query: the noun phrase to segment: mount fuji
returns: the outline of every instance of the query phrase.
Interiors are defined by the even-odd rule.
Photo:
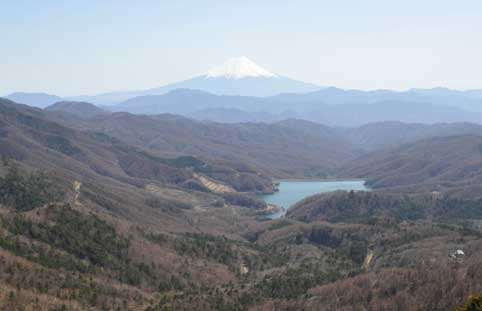
[[[212,68],[205,73],[190,79],[166,85],[161,87],[140,91],[107,93],[94,96],[80,96],[68,99],[89,102],[106,105],[118,103],[137,96],[160,95],[164,94],[176,89],[188,89],[199,90],[217,95],[229,95],[252,96],[264,97],[276,95],[282,93],[302,93],[314,91],[321,89],[321,87],[316,85],[288,78],[271,72],[258,65],[246,57],[242,56],[229,59],[222,64]]]
[[[175,89],[196,89],[218,95],[229,95],[258,96],[263,97],[276,95],[282,93],[303,93],[318,90],[322,87],[288,78],[271,72],[261,67],[246,57],[238,57],[229,59],[221,65],[213,68],[203,75],[184,81],[165,86],[156,90],[169,91]]]

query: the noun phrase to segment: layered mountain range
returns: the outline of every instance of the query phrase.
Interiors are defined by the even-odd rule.
[[[294,177],[349,177],[365,178],[371,187],[401,192],[450,191],[476,195],[482,172],[478,170],[479,146],[478,138],[482,136],[482,125],[467,122],[426,124],[389,121],[367,124],[355,127],[332,127],[298,119],[290,119],[268,123],[221,123],[195,120],[171,114],[139,115],[122,112],[109,112],[85,103],[55,104],[45,110],[50,118],[66,126],[82,130],[95,130],[124,141],[132,145],[162,153],[166,156],[187,156],[194,155],[203,159],[216,159],[229,162],[246,163],[269,175],[279,178]],[[78,111],[83,111],[84,115],[79,115]]]
[[[303,119],[334,126],[356,126],[368,123],[386,121],[397,121],[414,123],[467,122],[482,123],[482,91],[478,90],[456,91],[445,88],[421,89],[411,89],[407,91],[376,90],[372,91],[348,90],[331,87],[323,87],[291,79],[267,70],[245,57],[236,57],[228,60],[222,64],[214,67],[205,73],[186,80],[147,90],[108,93],[92,96],[78,96],[63,98],[57,96],[39,93],[15,93],[5,97],[14,101],[43,108],[59,101],[81,101],[93,103],[107,110],[146,114],[170,113],[183,115],[191,118],[221,122],[273,122],[291,118]]]
[[[480,186],[482,179],[482,126],[470,123],[436,124],[432,125],[395,122],[374,123],[352,128],[332,127],[304,120],[291,119],[269,123],[219,123],[195,120],[173,114],[145,115],[107,111],[86,102],[61,102],[41,110],[0,98],[0,305],[9,311],[33,305],[38,310],[256,310],[351,310],[353,305],[362,310],[389,309],[396,300],[407,310],[452,309],[480,290],[482,248],[478,228],[482,220]],[[285,219],[265,220],[258,217],[271,209],[253,195],[274,191],[273,177],[363,177],[372,188],[371,192],[337,192],[309,197],[292,207]],[[457,249],[464,249],[464,257],[452,256]]]
[[[7,310],[247,310],[453,310],[475,293],[481,293],[482,159],[481,91],[453,91],[446,89],[371,92],[323,88],[286,78],[265,69],[244,58],[236,58],[195,78],[152,90],[105,94],[91,97],[63,98],[42,94],[17,93],[0,100],[0,308]],[[260,200],[257,195],[277,192],[277,179],[363,179],[370,191],[339,191],[309,196],[291,207],[284,218],[267,220],[266,216],[280,209]]]

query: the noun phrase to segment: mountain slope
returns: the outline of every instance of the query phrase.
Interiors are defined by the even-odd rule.
[[[392,101],[383,101],[367,104],[344,104],[332,106],[319,106],[317,108],[300,113],[300,118],[335,126],[357,126],[369,123],[388,121],[396,121],[408,123],[422,123],[429,124],[440,123],[465,122],[482,123],[482,113],[472,112],[454,107],[439,105],[426,102]]]
[[[223,123],[239,123],[246,122],[261,123],[259,122],[271,123],[276,121],[280,121],[284,119],[283,115],[278,115],[265,112],[249,112],[235,108],[208,108],[204,109],[198,110],[187,114],[188,118],[194,119],[202,121],[209,121]]]
[[[346,176],[365,178],[370,186],[390,191],[415,192],[433,191],[442,192],[456,192],[470,196],[480,196],[480,186],[482,182],[482,136],[470,135],[462,135],[460,136],[437,137],[421,140],[396,147],[384,149],[366,154],[350,162],[342,171],[341,175]]]
[[[388,122],[371,123],[353,128],[341,128],[339,133],[356,146],[367,151],[371,151],[388,147],[394,147],[419,140],[435,137],[455,136],[472,134],[482,136],[482,125],[471,123],[436,123],[431,125],[419,123],[405,123],[396,121]]]
[[[436,105],[456,107],[460,109],[465,109],[471,111],[482,111],[482,98],[479,90],[465,91],[456,91],[444,88],[422,89],[413,89],[405,91],[379,90],[367,91],[347,89],[342,89],[334,87],[330,87],[303,94],[281,94],[273,98],[279,101],[297,103],[324,103],[332,105],[355,104],[368,104],[377,102],[392,101],[422,103],[430,103]]]
[[[55,169],[68,170],[67,175],[76,175],[85,170],[78,167],[83,166],[104,177],[137,186],[144,186],[151,180],[181,187],[189,187],[196,176],[204,176],[222,184],[230,185],[236,189],[240,188],[244,191],[269,191],[272,181],[267,177],[245,165],[237,164],[242,170],[209,161],[202,161],[193,157],[161,157],[158,152],[148,152],[141,146],[135,147],[124,142],[126,140],[116,139],[97,131],[88,123],[90,119],[81,119],[80,123],[87,127],[80,131],[68,127],[51,120],[67,123],[80,119],[59,117],[58,112],[49,113],[13,103],[7,100],[1,100],[1,106],[3,113],[0,125],[3,129],[1,143],[3,155],[17,159],[31,159],[28,163],[34,167],[41,168],[45,164],[44,169],[54,169],[50,166],[63,164]],[[215,175],[210,170],[214,163],[222,171]],[[223,178],[219,181],[216,177]]]
[[[169,113],[176,114],[189,114],[196,111],[213,108],[252,108],[259,104],[262,100],[256,97],[240,96],[220,96],[198,90],[184,89],[176,89],[162,95],[154,95],[135,97],[128,100],[118,105],[108,107],[114,111],[121,111],[134,113],[151,114]]]
[[[43,110],[50,112],[54,112],[63,113],[85,118],[90,118],[95,116],[109,114],[109,112],[94,105],[86,102],[61,101],[47,107]]]
[[[372,94],[368,92],[354,91],[347,91],[331,88],[319,92],[304,94],[283,94],[271,97],[235,96],[217,95],[198,90],[184,89],[178,89],[162,95],[153,95],[134,97],[120,104],[109,107],[112,111],[122,111],[147,114],[169,113],[180,114],[188,116],[203,110],[217,110],[224,109],[223,114],[226,120],[235,119],[239,110],[245,114],[245,121],[261,121],[268,122],[274,119],[297,118],[334,126],[358,126],[367,123],[389,121],[396,121],[414,123],[467,122],[482,123],[482,112],[473,112],[438,102],[434,99],[421,96],[414,96],[410,94],[381,91]],[[219,114],[215,121],[225,122]]]
[[[464,225],[481,223],[480,201],[469,202],[471,208],[464,208],[463,201],[441,200],[443,211],[450,208],[448,223],[439,224],[426,217],[410,214],[401,221],[391,218],[347,223],[346,219],[333,219],[329,222],[316,221],[326,216],[315,211],[315,221],[287,219],[257,221],[255,209],[259,202],[236,193],[223,194],[185,187],[183,180],[199,173],[211,182],[224,183],[218,177],[227,171],[234,176],[256,176],[264,180],[263,174],[238,161],[231,165],[218,165],[217,157],[241,157],[272,166],[297,157],[299,166],[315,154],[314,164],[331,155],[341,159],[344,155],[333,142],[341,143],[333,129],[305,121],[289,120],[271,124],[222,124],[202,123],[171,115],[149,117],[118,113],[86,119],[70,117],[67,127],[54,121],[57,114],[0,100],[0,295],[0,308],[7,310],[145,310],[325,310],[352,309],[373,310],[390,309],[395,300],[402,310],[452,309],[481,288],[482,271],[480,267],[481,247],[480,232]],[[342,215],[353,207],[366,207],[353,202],[383,202],[377,206],[383,209],[390,200],[346,193],[334,200],[326,214]],[[164,157],[171,153],[189,150],[216,155],[207,159],[196,157]],[[456,249],[463,249],[467,255],[456,261],[450,256]],[[118,139],[103,133],[98,129],[116,134]],[[57,193],[57,186],[64,195],[45,195]],[[50,179],[36,169],[46,170]]]
[[[255,199],[232,196],[227,197],[225,203],[223,194],[183,186],[179,181],[195,178],[193,171],[197,167],[203,167],[203,163],[193,158],[165,158],[129,145],[99,132],[75,130],[52,121],[44,111],[0,99],[0,240],[0,308],[7,310],[62,310],[66,308],[73,310],[143,310],[158,300],[153,293],[166,293],[188,287],[192,284],[209,284],[214,287],[233,280],[242,258],[263,256],[255,248],[243,243],[242,235],[246,228],[245,219],[254,213],[250,209],[230,204],[258,204]],[[225,185],[207,172],[195,173],[221,185]],[[231,167],[231,173],[250,177],[247,168],[242,173]],[[260,181],[262,176],[253,173]],[[187,274],[185,263],[191,272]]]
[[[110,115],[97,117],[89,121],[80,120],[76,123],[79,128],[90,129],[103,132],[110,136],[123,140],[130,144],[154,150],[165,155],[192,155],[206,159],[215,159],[220,161],[239,162],[251,165],[259,169],[280,176],[329,176],[334,172],[338,164],[353,157],[356,153],[355,149],[334,130],[322,125],[302,120],[289,120],[268,124],[250,123],[228,124],[205,122],[200,122],[169,114],[152,116],[135,115],[127,113],[115,113]],[[69,124],[76,124],[73,120]]]

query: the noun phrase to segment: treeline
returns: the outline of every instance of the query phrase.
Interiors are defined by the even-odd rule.
[[[369,192],[339,191],[334,193],[316,195],[305,199],[289,210],[287,217],[306,222],[321,220],[332,222],[355,223],[369,223],[383,218],[389,221],[406,221],[429,220],[436,222],[467,224],[474,220],[482,219],[482,199],[463,199],[435,193],[414,196]]]
[[[468,266],[468,273],[453,266],[444,266],[437,264],[410,268],[389,268],[373,273],[368,273],[330,283],[313,288],[309,291],[310,299],[301,299],[280,303],[278,310],[357,310],[365,311],[372,310],[386,310],[401,311],[410,310],[417,311],[434,310],[481,311],[480,297],[475,297],[469,300],[463,307],[457,308],[457,306],[462,304],[473,291],[480,292],[480,269],[476,265]]]
[[[122,289],[108,284],[118,282],[141,288],[149,288],[156,291],[165,291],[179,288],[180,282],[173,273],[161,273],[153,263],[132,261],[129,250],[130,239],[118,234],[113,226],[93,214],[86,214],[73,209],[69,205],[51,204],[37,213],[34,219],[18,211],[0,217],[0,248],[36,264],[22,267],[18,264],[8,264],[0,257],[0,263],[5,263],[0,269],[0,280],[15,287],[17,291],[21,289],[35,290],[43,294],[52,295],[60,299],[73,300],[86,306],[105,307],[109,310],[114,306],[121,311],[131,309],[123,303],[125,295]],[[48,276],[47,271],[55,271],[54,275]]]
[[[97,271],[96,268],[102,268],[110,272],[121,281],[134,285],[139,285],[142,281],[151,280],[152,274],[149,266],[142,264],[136,264],[130,261],[128,254],[129,242],[126,238],[118,235],[113,227],[94,215],[85,215],[67,205],[49,205],[45,211],[46,220],[35,222],[22,215],[17,215],[10,219],[4,219],[5,226],[10,234],[1,238],[0,242],[3,247],[13,252],[51,268],[60,268],[84,273]],[[49,246],[49,248],[41,247],[34,243],[23,243],[17,237],[25,237],[32,241],[37,241]],[[64,252],[60,254],[57,249]]]
[[[44,172],[35,171],[30,173],[22,172],[18,166],[14,164],[10,164],[7,168],[7,172],[5,176],[0,178],[0,202],[1,204],[15,209],[21,211],[25,211],[33,209],[54,201],[60,200],[63,194],[61,190],[56,184],[53,178]]]
[[[259,209],[263,209],[267,207],[267,204],[263,201],[259,200],[252,196],[246,194],[234,193],[225,193],[224,192],[223,197],[225,201],[226,202],[232,205],[242,206],[250,208]]]
[[[231,266],[237,262],[240,255],[234,242],[222,237],[205,234],[187,233],[175,241],[174,246],[177,253],[182,256],[188,256],[194,258],[203,258],[215,261],[226,265]]]
[[[480,296],[472,296],[464,305],[464,306],[457,308],[456,311],[482,311],[482,295],[478,295]]]

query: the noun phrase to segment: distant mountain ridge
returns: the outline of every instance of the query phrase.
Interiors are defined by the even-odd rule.
[[[418,123],[404,123],[395,121],[387,122],[372,123],[353,128],[344,128],[340,129],[341,135],[351,142],[356,146],[366,151],[371,151],[379,149],[394,147],[402,144],[411,143],[420,140],[438,137],[451,136],[476,135],[482,136],[482,125],[471,123],[439,123],[430,125]]]
[[[94,105],[90,103],[84,102],[65,101],[61,101],[54,104],[44,108],[45,111],[62,113],[71,114],[76,116],[89,118],[95,116],[109,114],[109,112]]]
[[[281,94],[270,97],[265,97],[216,95],[199,90],[183,89],[174,90],[166,94],[135,97],[117,105],[109,107],[112,111],[122,111],[146,114],[173,113],[216,122],[230,122],[243,115],[243,122],[270,122],[290,118],[297,118],[334,126],[357,126],[373,122],[396,121],[411,123],[470,122],[482,123],[482,112],[457,107],[453,102],[449,105],[434,98],[414,93],[383,91],[368,92],[328,88],[319,91],[302,94]],[[470,98],[459,97],[457,101],[463,105],[478,103],[482,104],[482,100]],[[478,110],[478,105],[473,107]]]
[[[461,135],[445,136],[436,136],[374,151],[363,155],[347,163],[341,171],[341,176],[361,177],[365,178],[370,186],[392,192],[414,193],[427,191],[434,192],[455,192],[461,195],[480,197],[480,186],[482,182],[482,137],[479,127],[479,133],[465,133]]]
[[[212,68],[205,73],[186,80],[173,83],[160,87],[137,91],[123,92],[113,92],[101,94],[94,96],[80,96],[72,97],[71,100],[84,101],[88,101],[96,104],[109,105],[119,103],[138,96],[161,95],[176,89],[191,89],[200,90],[218,95],[230,95],[253,96],[265,97],[287,92],[292,93],[303,93],[321,89],[322,87],[312,84],[288,78],[271,72],[258,65],[246,57],[242,56],[229,59],[222,64]]]
[[[25,104],[33,107],[44,108],[57,102],[62,100],[62,98],[58,96],[44,93],[36,93],[16,92],[4,97],[15,102]]]
[[[132,113],[151,114],[168,113],[179,114],[197,119],[218,122],[273,122],[289,118],[297,118],[334,126],[357,126],[373,122],[396,121],[411,123],[467,122],[482,123],[482,90],[453,90],[441,87],[429,89],[410,89],[406,91],[379,90],[367,91],[324,87],[291,79],[263,68],[246,57],[242,56],[229,59],[225,62],[189,79],[155,88],[122,92],[113,92],[90,96],[77,96],[62,98],[58,96],[41,93],[14,93],[5,97],[17,102],[37,107],[44,108],[60,101],[88,102],[115,112],[123,111]]]
[[[410,123],[397,121],[384,121],[380,122],[373,122],[354,127],[330,127],[333,131],[358,148],[368,151],[385,148],[429,138],[458,135],[477,135],[482,136],[482,125],[468,122],[454,122],[450,123],[438,122],[431,124],[418,123],[414,122]],[[121,112],[113,114],[119,117],[129,116],[147,120],[159,119],[170,122],[185,122],[198,123],[189,119],[199,120],[206,124],[213,123],[212,117],[223,119],[233,117],[225,122],[214,122],[219,123],[267,123],[259,120],[269,119],[272,124],[291,124],[295,122],[299,124],[318,124],[309,121],[289,117],[290,112],[277,115],[264,112],[248,113],[235,108],[210,108],[203,110],[199,110],[185,117],[176,114],[162,113],[157,115],[143,116]],[[110,113],[92,104],[83,102],[60,102],[43,109],[50,114],[57,116],[59,112],[76,116],[81,118],[86,117],[101,117]],[[252,118],[260,118],[257,122]]]
[[[164,113],[178,114],[200,120],[231,123],[242,122],[261,122],[268,123],[291,118],[302,119],[333,126],[359,126],[364,124],[388,121],[397,121],[407,123],[421,123],[428,124],[461,122],[482,123],[482,102],[477,91],[454,91],[441,88],[429,90],[411,90],[406,92],[378,91],[369,92],[353,90],[345,90],[334,88],[328,88],[314,92],[299,94],[282,94],[268,97],[217,95],[205,91],[188,89],[176,89],[162,95],[150,95],[134,97],[120,104],[102,107],[114,112],[126,112],[152,115]],[[40,105],[35,101],[25,100],[19,102],[39,107],[43,107],[47,102],[40,100]],[[49,101],[58,101],[59,97],[51,97]],[[453,94],[447,97],[439,94]]]
[[[279,176],[302,176],[306,174],[319,177],[328,176],[334,171],[334,167],[343,160],[347,160],[357,154],[356,150],[333,129],[320,124],[302,120],[285,120],[271,124],[257,123],[239,123],[229,124],[197,121],[173,114],[143,115],[138,115],[122,112],[103,115],[88,119],[82,118],[69,118],[50,112],[50,117],[55,121],[82,131],[89,130],[105,133],[110,136],[124,141],[131,145],[154,150],[167,157],[195,155],[201,159],[215,159],[238,163],[244,163],[257,167],[263,167],[271,174]]]
[[[172,115],[146,116],[116,113],[84,119],[74,117],[55,122],[58,112],[38,109],[0,99],[0,170],[3,187],[1,221],[2,264],[0,268],[4,310],[28,309],[63,310],[70,305],[76,309],[153,310],[167,307],[175,310],[224,310],[256,308],[260,310],[280,306],[285,310],[297,310],[306,306],[311,310],[353,309],[354,305],[376,310],[395,305],[424,311],[436,306],[450,311],[471,293],[477,292],[480,272],[481,244],[478,228],[482,217],[480,200],[461,200],[442,193],[427,193],[419,200],[397,193],[386,195],[385,190],[366,192],[339,192],[307,198],[290,211],[285,219],[259,221],[266,205],[243,193],[223,193],[208,187],[206,181],[242,192],[272,190],[272,176],[263,174],[268,165],[304,169],[305,175],[313,174],[315,168],[305,166],[311,157],[316,165],[331,155],[330,168],[352,152],[336,129],[301,120],[288,120],[269,125],[248,123],[231,125],[195,121]],[[380,173],[383,181],[431,190],[471,189],[480,197],[482,138],[476,136],[439,138],[400,147],[400,152],[388,153],[383,150],[379,160],[368,165],[367,172]],[[259,164],[256,169],[244,161],[218,162],[219,156],[231,158],[239,156]],[[165,157],[169,148],[201,156]],[[467,255],[453,260],[451,253],[462,248]],[[392,170],[408,168],[398,181]],[[66,194],[55,199],[44,193],[57,191]],[[75,103],[87,109],[93,109],[88,103]],[[30,174],[25,169],[46,170]],[[313,295],[307,306],[306,292]],[[440,282],[448,277],[457,282]]]

